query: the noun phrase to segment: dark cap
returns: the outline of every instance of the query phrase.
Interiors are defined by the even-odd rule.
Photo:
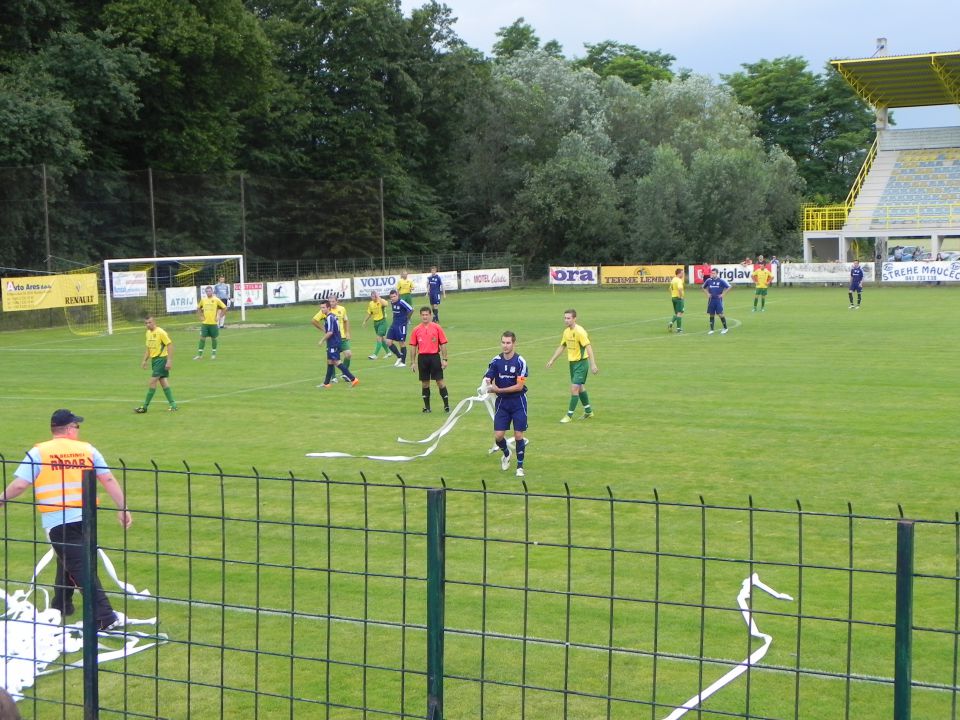
[[[65,409],[58,409],[51,415],[51,427],[64,427],[69,425],[72,423],[83,423],[83,418],[74,414],[69,410]]]

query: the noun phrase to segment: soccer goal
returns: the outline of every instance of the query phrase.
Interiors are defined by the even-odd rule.
[[[216,285],[221,275],[231,287],[230,298],[240,298],[235,289],[245,287],[245,267],[242,255],[212,255],[208,256],[185,256],[146,258],[118,258],[105,260],[103,264],[105,291],[105,313],[108,334],[112,334],[115,328],[127,324],[139,324],[148,315],[160,316],[184,312],[195,312],[200,287]],[[246,320],[245,304],[238,301],[241,319]]]

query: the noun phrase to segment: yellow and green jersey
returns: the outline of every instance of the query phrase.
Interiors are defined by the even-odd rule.
[[[161,327],[157,327],[153,330],[146,330],[146,348],[148,349],[150,358],[167,357],[168,353],[167,347],[172,342],[168,334]]]
[[[581,326],[575,324],[573,328],[565,328],[562,335],[561,343],[565,345],[567,349],[567,357],[570,362],[575,362],[587,358],[586,348],[590,343],[587,333]]]
[[[340,331],[341,337],[347,338],[345,323],[347,319],[347,312],[345,307],[341,305],[337,305],[335,308],[331,308],[331,313],[337,317],[338,325]]]
[[[773,273],[763,267],[759,267],[753,271],[752,275],[758,289],[767,289],[773,277]]]
[[[386,303],[382,300],[373,301],[372,300],[368,302],[367,311],[373,321],[377,322],[385,319],[384,307]]]
[[[684,284],[684,280],[680,277],[675,276],[671,281],[670,286],[671,298],[684,298],[685,289]]]
[[[410,295],[413,293],[414,285],[413,281],[409,279],[401,279],[397,283],[397,291],[399,296]]]
[[[218,297],[208,297],[204,296],[199,300],[198,307],[202,313],[203,318],[202,323],[208,325],[217,324],[219,309],[227,309],[224,304]]]

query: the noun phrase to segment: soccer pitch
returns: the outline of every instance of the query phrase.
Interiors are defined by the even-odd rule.
[[[651,500],[655,491],[663,502],[784,509],[868,515],[912,517],[953,521],[957,505],[949,478],[960,457],[953,435],[959,391],[954,363],[959,344],[953,327],[959,295],[951,287],[867,288],[862,309],[850,311],[842,288],[773,288],[764,313],[751,313],[752,289],[736,287],[726,300],[729,334],[708,336],[703,293],[690,287],[683,336],[667,332],[670,298],[664,290],[530,289],[447,296],[440,317],[450,339],[447,378],[452,403],[473,394],[504,330],[518,334],[517,350],[528,361],[530,422],[525,484],[532,493],[602,497]],[[112,464],[190,470],[295,477],[396,484],[398,473],[408,485],[463,489],[524,490],[513,472],[501,473],[498,455],[487,455],[492,433],[488,413],[478,408],[467,414],[429,457],[404,463],[304,457],[308,452],[339,451],[362,455],[413,455],[421,446],[396,444],[397,436],[418,440],[432,433],[445,419],[435,387],[432,415],[421,414],[419,383],[410,368],[394,368],[391,360],[367,360],[374,344],[371,327],[361,328],[363,303],[349,302],[357,386],[318,389],[325,368],[319,333],[309,323],[316,309],[306,305],[250,312],[246,326],[223,330],[217,361],[191,361],[198,340],[195,317],[161,319],[176,348],[170,383],[181,410],[169,414],[159,392],[146,416],[132,413],[142,401],[149,373],[141,369],[143,329],[102,337],[75,337],[62,330],[8,332],[0,336],[0,409],[5,419],[1,452],[7,461],[18,461],[24,450],[45,437],[50,412],[64,406],[87,418],[80,437],[96,445]],[[560,340],[563,310],[573,307],[590,335],[601,372],[586,383],[597,417],[562,425],[570,382],[563,358],[549,371],[543,366]],[[149,509],[167,491],[174,504],[184,496],[181,488],[126,487],[135,518],[130,537],[155,531],[149,519],[137,522],[138,503]],[[684,672],[663,670],[659,695],[683,701],[699,689],[696,666]],[[469,637],[448,639],[448,672],[467,672],[476,651]],[[744,656],[743,623],[709,641],[710,654]],[[660,528],[667,545],[698,531],[695,514],[677,514]],[[600,545],[607,530],[603,507],[577,518],[579,531]],[[451,546],[448,575],[475,577],[478,557]],[[31,537],[34,518],[22,507],[7,513],[7,537]],[[540,608],[528,632],[549,635],[552,622],[563,625],[563,604]],[[567,717],[637,717],[636,706],[599,712],[594,705],[572,703]],[[514,717],[512,692],[499,699],[493,687],[483,703],[486,718]],[[767,717],[793,717],[776,702],[783,688],[753,689]],[[467,603],[448,608],[448,626],[477,627],[474,609]],[[796,538],[771,523],[765,541],[789,557]],[[558,707],[531,695],[523,704],[526,718],[555,717]],[[522,537],[522,517],[507,505],[495,521],[503,532]],[[548,648],[531,652],[530,668],[547,678],[557,663]],[[715,539],[727,554],[748,557],[737,527]],[[507,594],[501,599],[503,634],[521,631]],[[698,586],[697,568],[678,565],[671,586]],[[580,676],[602,675],[607,659],[583,654]],[[216,521],[195,528],[198,544],[219,542]],[[829,554],[830,532],[806,537],[810,552]],[[563,559],[545,552],[536,561],[541,570],[562,572]],[[27,578],[29,562],[8,557],[8,578]],[[672,633],[699,632],[696,617],[677,617]],[[744,573],[735,569],[718,593],[735,594]],[[876,544],[877,562],[891,565],[889,536]],[[448,717],[478,717],[473,696]],[[603,607],[578,632],[603,632]],[[607,587],[585,567],[585,584],[600,595]],[[537,529],[546,537],[557,534],[546,509]],[[862,613],[884,617],[893,595]],[[370,602],[393,606],[387,589],[370,594]],[[620,532],[649,533],[641,516]],[[644,642],[643,632],[623,629],[617,639]],[[101,522],[105,542],[119,543],[117,530]],[[738,712],[737,702],[708,704],[713,711]],[[201,566],[192,570],[198,593],[206,592]],[[412,653],[423,654],[420,636],[407,638]],[[517,659],[504,650],[504,677]],[[396,640],[385,636],[380,648],[386,657]],[[273,539],[278,548],[292,543],[281,531]],[[340,629],[340,641],[357,641],[349,629]],[[164,619],[166,630],[176,634],[177,618]],[[805,606],[830,608],[830,597]],[[344,593],[360,598],[361,589],[344,587]],[[330,717],[360,717],[345,710]],[[181,652],[164,646],[157,655]],[[820,659],[829,671],[829,650]],[[477,523],[472,516],[457,531]],[[269,607],[270,592],[258,599]]]

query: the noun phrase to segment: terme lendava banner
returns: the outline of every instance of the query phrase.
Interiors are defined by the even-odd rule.
[[[622,285],[662,284],[668,284],[674,277],[677,269],[683,269],[683,265],[634,265],[632,266],[604,266],[600,267],[601,275],[601,284],[605,286]]]

